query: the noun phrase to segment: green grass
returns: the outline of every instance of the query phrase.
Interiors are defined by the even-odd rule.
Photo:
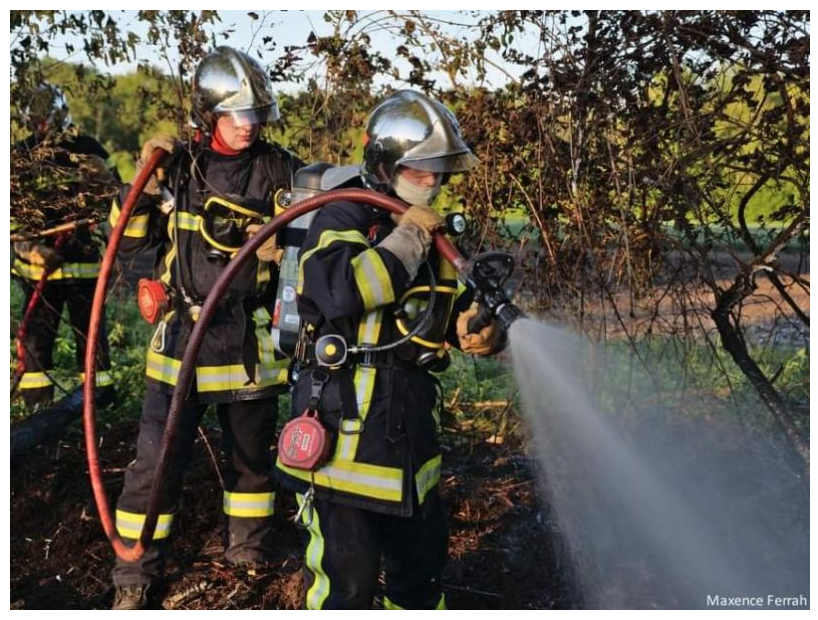
[[[144,391],[144,371],[145,349],[152,329],[141,317],[134,300],[115,289],[106,303],[106,322],[111,353],[112,372],[118,396],[116,406],[100,411],[99,418],[104,424],[121,418],[134,419],[138,416]],[[75,357],[75,343],[65,308],[54,347],[54,370],[51,374],[56,382],[70,393],[80,385],[77,363]],[[12,331],[10,340],[11,358],[10,375],[13,375],[16,362],[15,332],[22,315],[23,294],[18,284],[12,281],[10,295],[10,310]],[[11,402],[11,419],[16,421],[29,415],[20,398]],[[58,387],[55,391],[55,399],[60,399],[63,394]]]

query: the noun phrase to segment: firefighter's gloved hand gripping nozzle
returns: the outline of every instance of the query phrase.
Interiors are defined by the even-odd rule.
[[[407,208],[403,202],[370,190],[354,189],[341,189],[317,193],[297,202],[285,209],[251,237],[225,267],[204,303],[198,320],[194,325],[182,361],[174,390],[150,492],[143,528],[136,545],[129,547],[117,533],[101,476],[96,430],[94,394],[95,361],[99,329],[110,273],[118,247],[134,206],[158,163],[167,153],[161,149],[156,149],[133,183],[121,209],[120,217],[112,232],[103,260],[93,302],[85,363],[84,426],[89,470],[96,503],[105,533],[118,556],[128,561],[135,561],[143,556],[153,537],[159,514],[159,500],[174,444],[185,399],[190,389],[195,372],[195,364],[207,330],[224,292],[242,267],[271,236],[288,224],[330,202],[347,201],[363,203],[393,213],[402,214]],[[494,315],[506,326],[523,315],[521,311],[500,294],[502,283],[497,276],[502,274],[494,261],[476,259],[469,262],[442,233],[435,233],[434,242],[441,256],[453,266],[458,273],[478,291],[478,298],[491,307]],[[291,293],[280,297],[294,302],[294,285]],[[282,271],[280,287],[286,285],[287,274]],[[506,261],[506,276],[511,272]],[[285,254],[292,249],[285,245]]]

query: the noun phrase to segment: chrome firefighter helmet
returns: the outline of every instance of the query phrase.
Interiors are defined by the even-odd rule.
[[[56,131],[66,130],[72,122],[65,96],[59,88],[50,84],[44,83],[36,87],[32,92],[25,110],[25,116],[30,126],[35,129],[48,129]]]
[[[378,188],[387,183],[391,188],[395,180],[395,174],[399,166],[445,174],[469,170],[479,162],[463,140],[458,122],[453,113],[441,103],[415,91],[403,90],[393,94],[376,107],[370,116],[366,131],[362,176],[370,187]]]
[[[217,48],[200,62],[195,71],[192,88],[192,120],[197,127],[206,132],[211,132],[217,116],[230,115],[237,124],[261,124],[278,120],[280,116],[278,106],[269,76],[257,61],[247,54],[226,46],[222,46]]]

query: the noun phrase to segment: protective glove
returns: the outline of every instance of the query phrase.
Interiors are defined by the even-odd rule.
[[[261,245],[256,251],[257,258],[262,261],[275,263],[276,265],[280,265],[283,254],[283,250],[277,246],[276,237],[278,236],[274,233],[270,238]],[[250,239],[263,227],[263,224],[251,224],[246,227],[245,231]]]
[[[465,353],[483,356],[492,354],[500,350],[505,340],[504,330],[498,321],[492,317],[491,322],[476,333],[469,333],[468,322],[475,317],[481,309],[477,302],[471,304],[470,308],[459,315],[457,321],[456,328],[461,350]]]
[[[426,232],[430,236],[436,231],[445,227],[445,222],[442,217],[435,212],[431,207],[424,205],[412,205],[402,214],[392,214],[392,218],[395,223],[399,225],[413,224]]]
[[[172,154],[177,149],[177,142],[172,136],[165,134],[159,134],[149,139],[143,145],[140,154],[140,159],[143,161],[147,161],[156,149],[160,148],[168,152],[168,154]]]
[[[140,157],[136,165],[136,175],[138,176],[153,153],[158,148],[164,149],[168,154],[172,154],[177,148],[177,143],[171,136],[164,134],[159,134],[145,142],[141,150]],[[147,194],[156,196],[161,194],[160,182],[164,181],[165,177],[165,171],[161,164],[154,171],[147,183],[143,191]]]
[[[62,254],[55,248],[26,241],[15,242],[13,246],[14,251],[19,257],[33,265],[41,267],[50,272],[59,268],[64,261]]]
[[[423,205],[415,205],[409,207],[402,215],[392,214],[392,219],[399,225],[380,243],[379,247],[388,250],[398,258],[406,270],[410,281],[414,279],[421,263],[426,259],[432,238],[432,233],[446,225],[444,221],[431,207]]]

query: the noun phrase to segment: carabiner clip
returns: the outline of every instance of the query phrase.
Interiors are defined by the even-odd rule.
[[[310,487],[304,495],[304,497],[294,518],[296,526],[302,529],[309,529],[313,522],[313,503],[315,490],[314,483],[311,483]],[[306,517],[302,521],[302,515],[306,514]]]
[[[166,335],[167,323],[163,318],[158,324],[156,329],[150,341],[150,349],[157,353],[162,353],[164,350],[166,342]]]

